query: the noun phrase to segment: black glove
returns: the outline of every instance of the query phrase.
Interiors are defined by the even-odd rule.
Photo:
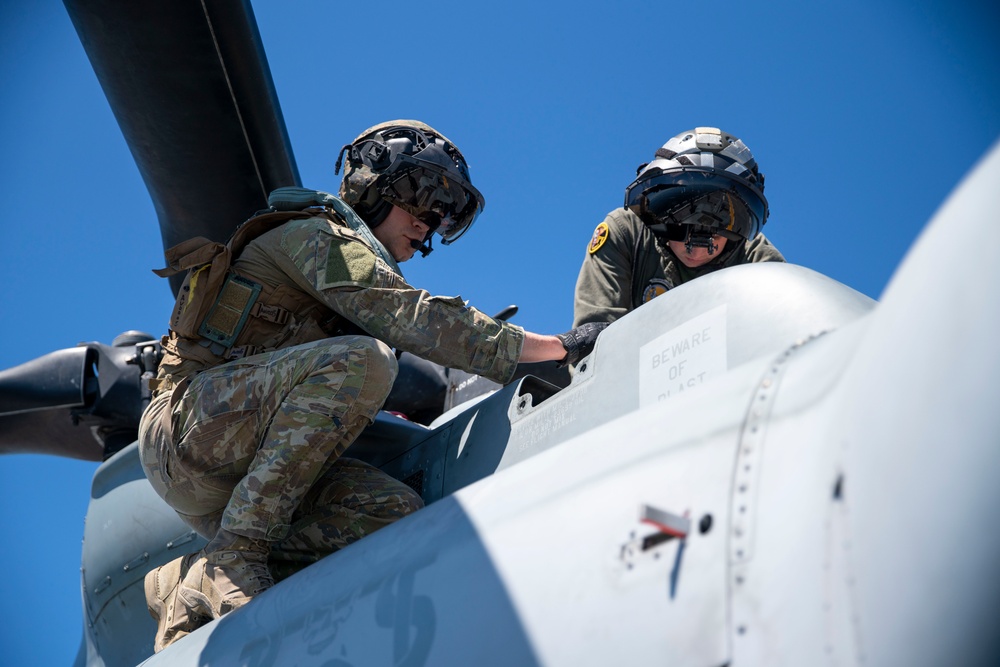
[[[559,367],[563,367],[570,364],[575,364],[581,359],[589,355],[592,351],[599,335],[610,323],[604,322],[590,322],[582,325],[562,334],[556,335],[568,353],[559,363]]]

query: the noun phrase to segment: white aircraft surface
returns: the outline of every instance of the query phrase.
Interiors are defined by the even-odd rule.
[[[181,639],[144,665],[549,665],[663,664],[678,665],[893,665],[992,664],[997,654],[996,617],[1000,539],[989,520],[1000,507],[1000,488],[992,478],[1000,466],[1000,412],[996,408],[1000,354],[992,339],[1000,328],[1000,270],[992,263],[964,272],[963,248],[954,242],[967,222],[1000,210],[1000,149],[994,148],[923,232],[879,303],[803,267],[773,263],[725,269],[677,288],[609,326],[568,387],[556,393],[532,377],[445,414],[429,429],[385,414],[367,437],[381,442],[379,464],[402,479],[422,470],[426,508],[350,546],[277,585],[243,608]],[[198,545],[193,535],[153,493],[140,471],[134,444],[101,466],[87,523],[84,557],[90,665],[114,655],[145,657],[154,631],[141,595],[144,571]],[[111,544],[117,554],[135,553],[137,567],[98,555]],[[983,245],[1000,244],[1000,227],[984,227]],[[123,503],[145,518],[142,525],[120,519]]]

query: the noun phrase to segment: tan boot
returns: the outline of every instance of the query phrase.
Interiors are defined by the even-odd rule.
[[[247,603],[256,596],[275,584],[267,565],[270,543],[239,536],[221,530],[219,535],[206,546],[202,556],[190,569],[180,587],[178,595],[189,608],[200,614],[217,618]]]
[[[193,553],[178,558],[147,573],[144,580],[144,587],[148,610],[153,619],[157,621],[157,630],[154,640],[154,651],[158,652],[175,641],[185,636],[210,620],[206,617],[192,612],[182,601],[178,600],[178,588],[198,554]]]

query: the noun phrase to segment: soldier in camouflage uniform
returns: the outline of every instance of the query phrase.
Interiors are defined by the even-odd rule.
[[[279,579],[422,507],[422,500],[413,490],[370,465],[340,456],[362,430],[373,421],[398,373],[392,347],[502,383],[510,379],[519,361],[575,360],[590,351],[601,327],[592,325],[556,336],[541,336],[489,317],[455,297],[434,297],[405,283],[397,264],[429,248],[431,234],[437,232],[448,245],[468,229],[485,204],[472,185],[464,157],[452,143],[424,123],[396,120],[368,129],[349,146],[340,197],[291,187],[275,191],[268,201],[277,212],[260,215],[240,227],[226,246],[197,238],[167,251],[169,266],[160,276],[188,270],[172,318],[151,402],[140,424],[140,455],[146,474],[157,493],[209,543],[198,553],[184,556],[150,572],[145,579],[146,602],[158,625],[154,646],[157,651],[205,623],[245,604]]]
[[[678,134],[657,150],[653,161],[641,167],[637,178],[626,190],[625,207],[611,212],[594,231],[577,281],[574,304],[574,327],[591,322],[611,322],[674,287],[705,274],[730,266],[753,262],[785,261],[780,252],[759,232],[769,213],[763,193],[764,178],[748,148],[738,139],[715,128],[702,127]]]

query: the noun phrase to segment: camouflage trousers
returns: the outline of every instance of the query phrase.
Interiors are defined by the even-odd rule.
[[[140,456],[146,475],[157,493],[201,535],[210,540],[220,527],[237,534],[272,542],[271,567],[277,577],[288,574],[422,507],[422,500],[412,489],[366,463],[339,457],[381,409],[398,369],[391,349],[375,339],[355,335],[323,340],[233,361],[197,374],[180,397],[159,396],[148,406],[140,425]]]

